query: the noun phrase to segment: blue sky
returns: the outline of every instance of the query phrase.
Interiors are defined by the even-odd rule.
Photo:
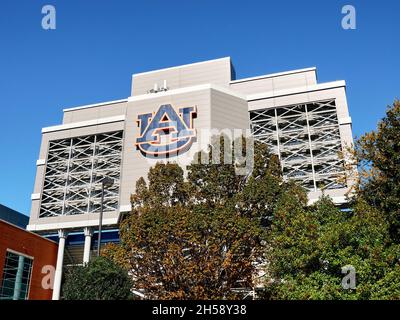
[[[378,120],[383,116],[387,105],[400,95],[399,73],[400,69],[400,18],[400,4],[399,0],[363,1],[299,1],[291,0],[269,1],[201,0],[135,1],[66,0],[62,1],[0,0],[0,203],[29,215],[30,204],[41,137],[40,128],[61,123],[63,108],[129,97],[132,73],[223,57],[231,55],[239,78],[314,66],[318,68],[319,82],[346,79],[348,100],[355,135],[374,129]],[[46,30],[41,29],[41,8],[47,4],[55,5],[57,15],[57,30]],[[351,4],[357,9],[357,30],[341,29],[341,8],[346,4]]]

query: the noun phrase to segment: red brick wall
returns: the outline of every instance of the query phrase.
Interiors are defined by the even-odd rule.
[[[6,253],[6,249],[10,249],[22,253],[29,256],[34,257],[28,298],[31,300],[50,300],[52,295],[52,290],[42,288],[42,280],[45,275],[41,273],[43,266],[48,265],[56,266],[58,245],[35,234],[29,232],[4,222],[0,220],[0,282],[2,281],[3,271]]]

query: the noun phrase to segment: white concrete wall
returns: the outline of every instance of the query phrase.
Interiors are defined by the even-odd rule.
[[[153,89],[155,83],[157,83],[159,87],[163,86],[164,80],[167,80],[167,86],[170,90],[198,85],[211,83],[212,84],[228,87],[231,79],[231,61],[229,57],[225,58],[213,60],[176,67],[141,73],[132,75],[132,86],[131,95],[134,96],[145,94],[151,89]]]

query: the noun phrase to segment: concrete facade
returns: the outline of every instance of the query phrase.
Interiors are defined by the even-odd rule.
[[[55,215],[51,217],[40,217],[40,209],[45,177],[49,143],[54,140],[84,136],[114,131],[123,131],[123,142],[118,206],[116,211],[105,213],[105,224],[115,225],[118,221],[119,213],[130,209],[129,197],[134,191],[135,181],[142,176],[146,176],[148,168],[157,161],[150,161],[136,150],[135,143],[139,128],[136,122],[138,115],[147,112],[155,112],[158,107],[165,104],[170,104],[175,107],[190,106],[197,106],[197,116],[193,122],[196,129],[208,128],[225,129],[245,129],[250,127],[248,111],[277,108],[331,99],[335,101],[342,146],[352,145],[351,119],[348,112],[345,81],[317,84],[316,67],[238,80],[231,79],[234,73],[230,57],[209,61],[137,74],[133,75],[131,96],[126,99],[79,107],[64,109],[63,124],[42,129],[42,142],[37,163],[37,171],[32,200],[32,205],[29,229],[38,231],[56,229],[62,227],[75,228],[95,226],[98,219],[97,215],[89,211],[85,214],[73,215]],[[344,191],[333,190],[326,192],[337,199],[344,196]],[[320,190],[312,190],[309,199],[315,199],[321,194]],[[154,88],[162,88],[165,84],[168,90],[151,93]],[[194,145],[194,150],[198,150],[198,146]]]

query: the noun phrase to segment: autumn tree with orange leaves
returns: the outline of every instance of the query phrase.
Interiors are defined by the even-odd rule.
[[[257,263],[263,260],[263,241],[266,229],[261,226],[268,224],[280,194],[285,187],[280,175],[279,162],[275,156],[271,156],[265,145],[257,143],[253,170],[246,177],[235,174],[235,164],[193,164],[187,168],[187,179],[184,178],[184,171],[176,164],[158,164],[149,170],[147,182],[142,178],[137,182],[136,191],[131,198],[133,208],[131,213],[123,218],[120,228],[120,244],[111,244],[104,249],[103,253],[130,271],[134,281],[134,292],[148,299],[234,299],[241,298],[254,287]],[[224,150],[224,140],[221,139],[220,149]]]

